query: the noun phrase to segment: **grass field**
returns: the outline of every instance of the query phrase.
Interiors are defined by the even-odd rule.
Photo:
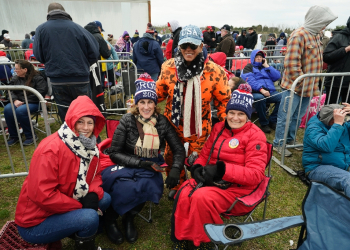
[[[137,249],[141,250],[146,249],[172,249],[172,243],[170,239],[170,220],[173,202],[168,200],[167,197],[169,191],[166,188],[158,206],[153,206],[152,214],[153,218],[153,223],[148,223],[138,217],[136,219],[136,224],[139,230],[139,238],[136,243],[130,244],[126,242],[118,246],[111,243],[105,234],[98,235],[96,242],[102,247],[124,250],[128,249],[132,250]],[[267,219],[301,214],[301,204],[307,188],[299,179],[290,175],[272,161],[272,173],[273,177],[270,186],[270,195],[266,212]],[[296,248],[300,228],[295,228],[263,237],[247,242],[243,243],[241,247],[235,246],[230,247],[229,249],[251,250],[256,249],[273,249],[280,250]],[[0,178],[0,225],[4,225],[8,221],[14,219],[15,210],[18,197],[25,177],[18,177],[14,178]],[[3,136],[0,136],[0,171],[2,174],[11,172],[11,166],[8,158]],[[16,172],[25,170],[22,153],[19,145],[14,145],[10,150],[15,167]],[[286,159],[286,164],[294,170],[298,170],[302,169],[301,158],[302,155],[300,151],[292,150],[293,156]],[[28,165],[29,166],[31,156],[34,150],[34,146],[25,147],[25,153]],[[63,242],[64,249],[73,249],[74,244],[73,240],[66,238]],[[257,209],[253,217],[256,220],[262,218],[263,206],[261,205]],[[55,123],[51,125],[52,133],[59,128],[59,124]],[[267,135],[267,140],[271,143],[275,135],[272,133]],[[44,133],[36,132],[39,137],[39,141],[45,137]],[[302,141],[303,131],[301,130],[298,135],[298,139]],[[102,139],[106,138],[106,134],[104,130],[101,134]],[[148,204],[141,213],[147,214]],[[44,128],[42,120],[40,121],[40,127]],[[274,151],[274,155],[278,158],[280,157]],[[252,120],[256,119],[254,114]],[[120,219],[118,224],[121,225]]]

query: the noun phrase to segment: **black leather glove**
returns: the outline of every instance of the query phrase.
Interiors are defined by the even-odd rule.
[[[172,167],[170,171],[166,180],[165,179],[166,187],[170,189],[173,188],[179,184],[180,177],[181,171],[180,169],[176,167]]]
[[[153,162],[149,161],[140,161],[139,166],[141,168],[147,169],[147,170],[155,172],[164,172],[164,170],[157,164]]]
[[[214,186],[214,182],[222,180],[223,175],[224,176],[226,168],[225,165],[225,163],[221,161],[217,161],[216,165],[208,165],[204,167],[204,171],[203,175],[205,180],[204,183],[207,186]]]
[[[97,211],[98,209],[98,203],[99,201],[98,196],[95,192],[91,192],[79,200],[83,207],[84,208],[89,208],[93,209]]]

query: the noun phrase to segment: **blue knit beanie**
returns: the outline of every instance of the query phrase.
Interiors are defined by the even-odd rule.
[[[229,110],[238,110],[243,112],[247,115],[249,119],[251,118],[252,110],[252,105],[254,101],[253,96],[251,92],[252,92],[251,86],[248,84],[240,84],[238,88],[234,91],[232,93],[231,98],[228,103],[226,107],[226,112],[227,114]]]
[[[155,83],[152,79],[150,75],[147,73],[143,73],[145,74],[141,74],[139,78],[135,81],[136,88],[135,97],[135,104],[137,104],[139,100],[144,99],[148,99],[152,100],[157,104],[156,84]]]

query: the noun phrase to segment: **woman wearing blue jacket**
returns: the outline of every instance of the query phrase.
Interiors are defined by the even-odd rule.
[[[278,80],[281,76],[280,72],[271,66],[268,65],[265,56],[264,52],[260,50],[253,50],[250,57],[251,63],[246,65],[242,72],[241,77],[243,79],[252,87],[254,100],[254,105],[256,110],[258,114],[259,120],[261,126],[261,130],[265,133],[271,133],[271,128],[275,130],[277,121],[277,117],[279,106],[281,99],[281,95],[278,94],[274,85],[274,82]],[[266,104],[270,103],[275,103],[275,109],[267,120],[266,113]]]
[[[350,114],[350,104],[342,103],[345,105],[332,104],[324,106],[319,113],[311,118],[307,125],[304,137],[304,147],[302,161],[306,174],[310,180],[315,180],[323,182],[338,190],[345,192],[345,195],[350,196],[350,175],[349,171],[350,159],[350,122],[346,122],[346,115]]]

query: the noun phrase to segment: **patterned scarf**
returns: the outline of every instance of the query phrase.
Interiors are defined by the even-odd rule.
[[[198,54],[198,55],[188,67],[184,59],[180,50],[178,50],[175,55],[174,59],[176,68],[177,78],[178,80],[174,88],[174,92],[172,106],[172,121],[177,128],[178,128],[181,116],[183,116],[184,122],[184,137],[190,137],[191,133],[190,128],[192,104],[192,100],[194,100],[195,122],[196,133],[199,138],[202,134],[202,109],[201,86],[200,78],[203,73],[204,65],[204,57],[202,52]],[[183,91],[184,85],[187,81],[185,100],[183,100]]]
[[[158,153],[160,144],[160,142],[157,130],[155,126],[157,122],[157,118],[154,116],[149,117],[151,118],[146,119],[141,116],[142,115],[138,115],[134,117],[143,125],[144,137],[143,142],[140,137],[139,137],[135,146],[134,153],[139,156],[145,158],[151,158],[158,157]]]
[[[58,131],[58,134],[61,139],[72,152],[80,158],[80,164],[76,184],[73,195],[73,199],[79,200],[87,194],[89,190],[89,186],[86,182],[86,178],[90,163],[93,157],[95,156],[99,157],[99,151],[96,146],[92,149],[86,148],[75,134],[68,126],[65,121],[64,123]],[[96,174],[97,166],[95,170],[94,177]]]

